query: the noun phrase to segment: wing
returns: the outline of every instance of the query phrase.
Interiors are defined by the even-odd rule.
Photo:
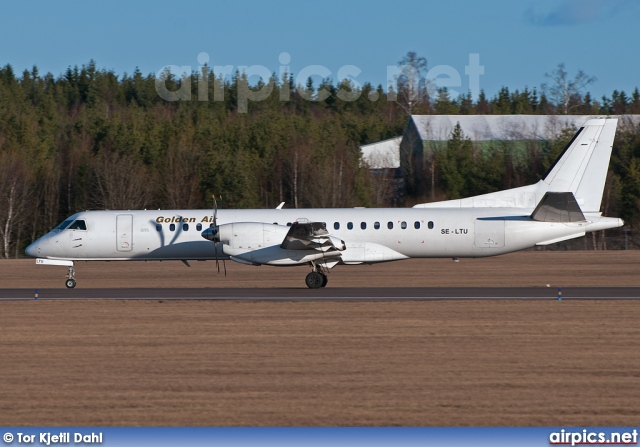
[[[291,226],[280,247],[287,250],[319,250],[325,252],[334,250],[343,251],[346,247],[343,241],[329,235],[324,222],[294,222]]]

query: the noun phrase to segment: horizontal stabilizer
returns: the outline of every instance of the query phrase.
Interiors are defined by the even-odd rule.
[[[531,219],[542,222],[582,222],[586,220],[572,192],[547,192],[542,199],[531,215]]]

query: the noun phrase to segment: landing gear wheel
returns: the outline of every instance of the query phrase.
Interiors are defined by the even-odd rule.
[[[66,281],[65,283],[66,287],[70,289],[75,287],[76,285],[76,280],[74,279],[75,271],[73,267],[73,265],[66,267],[68,268],[68,272],[66,277]]]
[[[322,273],[321,274],[321,275],[323,279],[321,286],[322,287],[326,287],[326,286],[328,282],[328,278],[326,274]]]
[[[305,281],[307,286],[312,289],[316,289],[322,287],[326,280],[326,276],[324,279],[323,275],[317,272],[310,272],[306,277]]]

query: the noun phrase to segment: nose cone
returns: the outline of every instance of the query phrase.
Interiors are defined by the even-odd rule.
[[[218,239],[219,230],[216,226],[216,228],[211,228],[212,227],[205,229],[201,234],[202,238],[212,241],[217,242],[220,241],[216,239]]]
[[[36,241],[29,245],[25,250],[26,255],[30,257],[38,257],[38,246],[39,240],[36,240]]]
[[[45,253],[45,249],[49,244],[50,240],[50,236],[51,235],[47,234],[36,240],[25,249],[26,256],[37,258],[38,257],[45,257],[49,255],[48,253]]]

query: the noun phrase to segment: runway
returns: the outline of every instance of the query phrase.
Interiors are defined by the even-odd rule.
[[[478,287],[412,288],[328,288],[313,290],[305,288],[120,288],[34,289],[0,289],[0,301],[47,300],[176,300],[278,302],[354,301],[371,302],[414,301],[459,300],[558,300],[560,291],[562,300],[631,300],[640,299],[640,287],[572,287],[559,289],[554,287]]]

